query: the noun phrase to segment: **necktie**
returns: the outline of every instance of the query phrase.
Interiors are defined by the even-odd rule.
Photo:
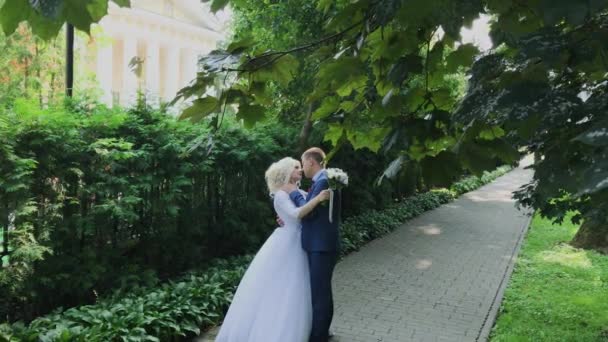
[[[312,188],[314,185],[314,181],[312,181],[310,187],[308,189],[307,193],[310,193],[312,189]]]

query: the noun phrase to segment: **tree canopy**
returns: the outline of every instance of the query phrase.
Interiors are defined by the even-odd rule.
[[[311,109],[310,119],[329,125],[324,137],[337,148],[346,143],[390,156],[393,162],[388,165],[383,177],[393,177],[408,163],[418,163],[428,184],[445,184],[465,170],[477,173],[495,166],[496,159],[511,163],[519,157],[518,150],[524,149],[536,155],[534,180],[517,194],[521,202],[540,210],[542,214],[561,220],[568,210],[578,210],[576,217],[607,228],[608,166],[607,74],[608,70],[608,0],[352,0],[316,0],[313,13],[309,7],[302,12],[316,15],[309,27],[287,32],[308,32],[314,34],[282,40],[281,44],[261,44],[244,33],[224,48],[213,51],[200,61],[204,67],[192,85],[181,90],[177,97],[193,99],[192,106],[184,111],[182,118],[198,121],[207,118],[216,125],[228,106],[238,106],[238,115],[248,126],[263,119],[268,109],[278,101],[272,89],[290,87],[304,62],[309,66],[313,87],[301,89]],[[27,20],[36,34],[48,37],[67,21],[84,31],[107,12],[107,0],[68,1],[64,0],[0,0],[0,21],[5,32],[13,32],[18,22]],[[491,15],[491,37],[495,47],[482,55],[474,45],[461,43],[460,30],[481,14]],[[245,7],[251,2],[244,0],[202,0],[211,3],[211,9],[216,12],[227,5]],[[465,95],[449,84],[464,73],[470,77]],[[271,11],[278,4],[297,6],[297,0],[266,0],[262,3]],[[219,83],[223,84],[220,94],[213,97],[207,90]],[[120,5],[128,5],[127,1],[115,1]]]
[[[383,176],[394,176],[407,162],[419,162],[429,184],[445,183],[463,170],[478,173],[493,166],[497,158],[509,163],[517,159],[520,148],[536,154],[534,181],[517,194],[521,202],[540,210],[542,214],[561,220],[569,210],[578,210],[575,220],[584,217],[606,226],[608,175],[607,73],[608,69],[608,1],[556,1],[438,0],[336,1],[318,0],[315,6],[324,23],[322,37],[283,49],[257,50],[246,36],[234,41],[225,49],[214,51],[202,60],[205,67],[194,85],[183,90],[179,96],[188,97],[202,94],[213,78],[221,75],[232,80],[219,97],[200,97],[184,116],[198,118],[220,112],[227,104],[238,104],[240,116],[249,121],[259,119],[270,99],[266,91],[269,84],[287,85],[292,81],[299,66],[296,54],[304,52],[319,61],[313,89],[306,99],[316,105],[312,118],[330,124],[325,137],[336,146],[347,141],[357,148],[365,147],[395,157]],[[482,55],[473,45],[460,43],[460,28],[468,25],[482,13],[492,16],[491,33],[494,49]],[[451,76],[460,72],[469,73],[468,89],[463,99],[445,85]],[[213,0],[211,7],[216,10],[230,3],[239,7],[245,0]],[[269,8],[277,2],[267,1]]]

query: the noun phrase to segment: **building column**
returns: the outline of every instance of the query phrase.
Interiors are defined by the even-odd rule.
[[[178,84],[180,72],[180,60],[179,56],[180,48],[174,45],[171,45],[166,48],[167,54],[166,70],[165,89],[164,87],[165,92],[163,95],[165,101],[171,101],[175,96],[178,90]]]
[[[146,60],[144,61],[146,80],[146,88],[148,92],[150,102],[154,104],[159,104],[160,80],[160,46],[158,41],[149,41],[146,47]]]
[[[182,63],[183,63],[182,67],[181,86],[183,87],[189,84],[192,80],[196,78],[198,60],[197,59],[197,55],[195,51],[191,49],[183,49],[182,52],[183,52]]]
[[[114,104],[112,103],[113,65],[113,41],[108,42],[108,43],[98,47],[97,56],[96,75],[102,92],[101,101],[105,104],[110,107]]]
[[[138,87],[138,80],[137,75],[133,72],[129,66],[129,64],[133,58],[137,56],[137,38],[130,36],[125,36],[123,42],[123,87],[121,95],[121,104],[124,106],[130,106],[136,102],[136,95]]]

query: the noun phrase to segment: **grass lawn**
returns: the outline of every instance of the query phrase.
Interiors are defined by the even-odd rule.
[[[561,225],[552,225],[550,221],[536,216],[533,221],[517,260],[516,266],[503,300],[500,313],[489,340],[494,342],[503,341],[608,341],[608,257],[595,252],[576,249],[566,244],[579,228],[568,221]]]

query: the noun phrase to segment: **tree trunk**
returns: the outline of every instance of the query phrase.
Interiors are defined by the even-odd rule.
[[[592,249],[604,254],[608,254],[608,224],[602,222],[597,220],[587,219],[577,232],[571,242],[571,245],[578,248],[588,249]]]
[[[308,142],[312,129],[312,120],[311,120],[313,109],[313,105],[311,102],[308,107],[308,108],[305,119],[299,138],[299,144],[300,152],[304,152],[308,147]]]
[[[39,105],[42,110],[43,106],[43,95],[42,91],[43,87],[42,84],[43,84],[42,80],[40,62],[40,53],[39,45],[37,40],[35,40],[35,58],[37,62],[36,72],[36,76],[39,82],[38,91]]]
[[[47,103],[52,104],[54,98],[56,73],[54,68],[52,68],[51,74],[50,87],[48,96]],[[53,42],[53,50],[57,50],[57,38],[55,38]]]
[[[30,59],[26,58],[24,60],[24,70],[23,89],[23,93],[26,98],[27,96],[28,90],[29,70],[29,60]]]

